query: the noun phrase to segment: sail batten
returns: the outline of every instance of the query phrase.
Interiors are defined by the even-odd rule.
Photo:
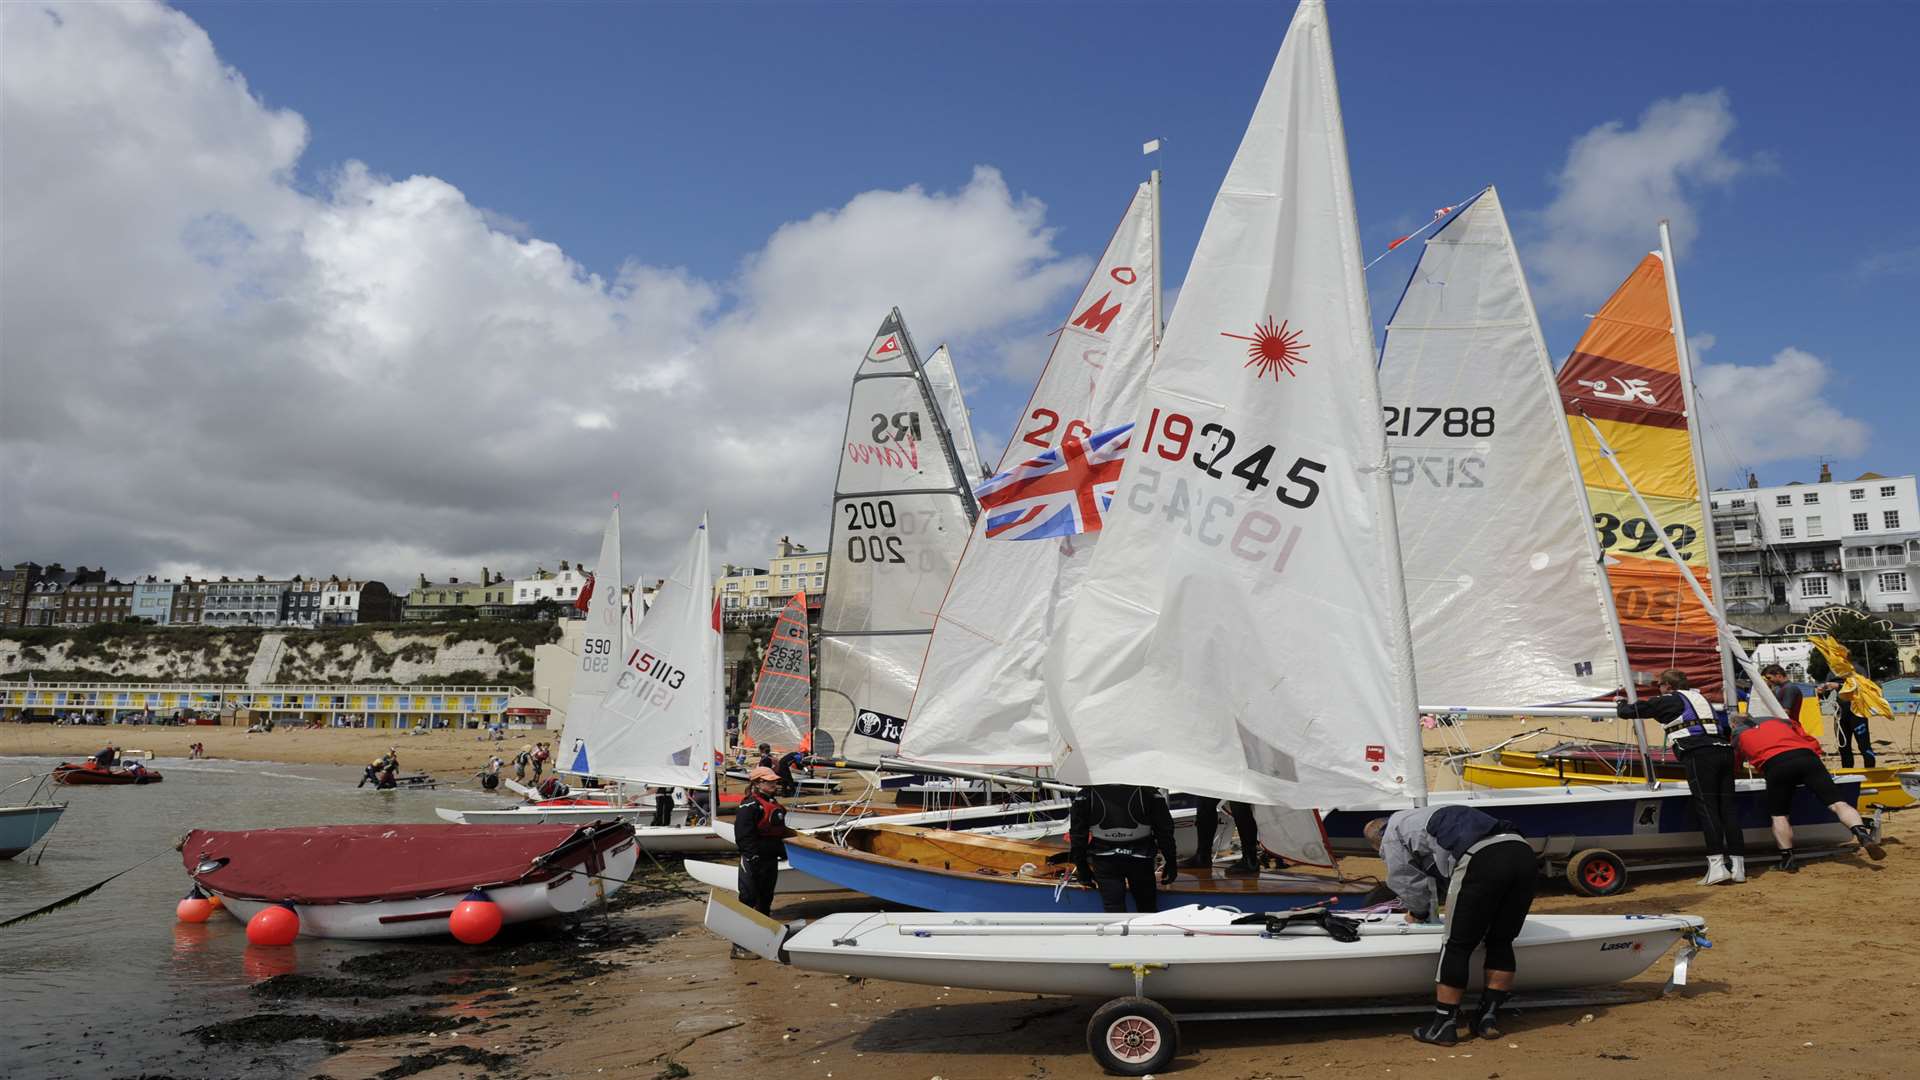
[[[911,759],[948,764],[1017,767],[1050,764],[1050,721],[1042,667],[1047,648],[1057,639],[1099,539],[1099,533],[1021,542],[987,539],[985,517],[973,529],[936,622],[900,750]],[[1155,278],[1150,191],[1144,184],[1136,190],[1104,253],[1070,311],[1000,462],[1000,469],[1059,446],[1069,432],[1084,437],[1125,422],[1133,416],[1153,357],[1152,287]]]
[[[1593,699],[1621,686],[1622,665],[1581,478],[1572,452],[1553,372],[1497,191],[1489,187],[1428,238],[1388,327],[1380,367],[1380,380],[1420,692],[1426,701],[1514,707]]]

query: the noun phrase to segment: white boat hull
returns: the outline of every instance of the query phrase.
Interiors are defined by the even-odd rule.
[[[1223,909],[1190,907],[1152,916],[1027,915],[895,913],[829,915],[788,935],[780,955],[796,967],[850,976],[1011,992],[1102,998],[1133,994],[1135,965],[1153,965],[1143,990],[1151,999],[1252,1002],[1317,1001],[1416,996],[1432,992],[1445,927],[1408,924],[1398,915],[1364,925],[1360,942],[1340,943],[1317,929],[1291,929],[1278,936],[1265,935],[1260,926],[1228,927]],[[1641,975],[1674,944],[1705,926],[1694,916],[1531,915],[1515,946],[1518,960],[1517,991],[1569,990],[1618,983]],[[713,923],[745,925],[737,911],[724,911]]]
[[[844,893],[849,891],[836,884],[792,868],[790,863],[781,861],[775,891],[775,896]],[[738,865],[691,859],[686,859],[683,864],[685,871],[698,882],[715,889],[737,894],[738,882]]]
[[[465,893],[448,893],[427,897],[360,903],[297,905],[301,937],[382,940],[447,935],[449,915]],[[488,897],[500,906],[504,926],[577,912],[603,897],[611,897],[631,875],[640,852],[634,844],[622,843],[607,853],[605,868],[595,877],[576,870],[550,880],[487,889]],[[202,888],[219,895],[225,909],[244,923],[266,907],[274,906],[271,902],[225,895],[204,884]]]
[[[0,807],[0,859],[9,858],[29,849],[52,829],[64,811],[66,804],[36,804],[16,807]]]
[[[1899,773],[1902,788],[1907,794],[1920,801],[1920,771]]]

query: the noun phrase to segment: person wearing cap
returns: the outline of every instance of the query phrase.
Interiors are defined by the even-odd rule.
[[[743,904],[764,914],[770,914],[778,876],[779,865],[786,855],[784,839],[797,834],[785,824],[786,810],[777,800],[780,778],[771,768],[756,767],[749,774],[747,796],[740,801],[734,824],[734,841],[741,857],[738,875],[738,895]],[[734,957],[749,955],[736,946],[733,952]]]
[[[1793,691],[1787,717],[1742,717],[1735,727],[1734,740],[1737,758],[1760,770],[1766,782],[1766,801],[1772,832],[1780,852],[1779,869],[1797,872],[1790,812],[1795,789],[1804,786],[1851,831],[1872,860],[1884,859],[1885,850],[1852,804],[1842,796],[1820,757],[1821,744],[1802,729],[1795,715],[1802,696]],[[1786,672],[1776,664],[1762,669],[1762,675],[1778,689],[1787,685]],[[1784,691],[1780,698],[1784,707],[1789,699]]]
[[[1498,1010],[1510,999],[1517,966],[1513,943],[1523,927],[1535,894],[1539,868],[1533,848],[1511,823],[1464,805],[1416,807],[1367,822],[1365,836],[1387,865],[1387,884],[1408,909],[1408,921],[1431,922],[1439,917],[1441,890],[1445,889],[1447,934],[1436,976],[1435,1014],[1412,1034],[1419,1041],[1439,1045],[1456,1045],[1459,1012],[1469,980],[1470,958],[1484,941],[1485,989],[1469,1020],[1474,1036],[1497,1039],[1502,1033]]]

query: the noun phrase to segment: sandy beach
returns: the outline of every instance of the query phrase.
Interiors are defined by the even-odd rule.
[[[428,772],[446,779],[462,779],[479,771],[495,752],[510,762],[522,743],[545,739],[552,746],[552,735],[524,736],[497,743],[481,739],[476,732],[435,731],[418,735],[392,731],[343,728],[313,729],[278,726],[273,732],[251,734],[238,726],[58,726],[47,724],[0,724],[0,756],[25,755],[76,758],[94,753],[109,742],[126,749],[150,750],[159,758],[186,757],[190,743],[202,742],[209,758],[305,764],[365,765],[395,746],[405,772]]]

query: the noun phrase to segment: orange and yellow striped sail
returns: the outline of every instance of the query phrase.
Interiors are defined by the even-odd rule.
[[[1680,555],[1711,598],[1714,585],[1707,570],[1710,533],[1704,520],[1687,421],[1663,262],[1657,253],[1647,256],[1595,316],[1557,377],[1626,646],[1629,665],[1641,680],[1668,668],[1680,668],[1710,700],[1720,700],[1722,681],[1715,621],[1691,592],[1613,467],[1603,460],[1583,416],[1594,421]]]

